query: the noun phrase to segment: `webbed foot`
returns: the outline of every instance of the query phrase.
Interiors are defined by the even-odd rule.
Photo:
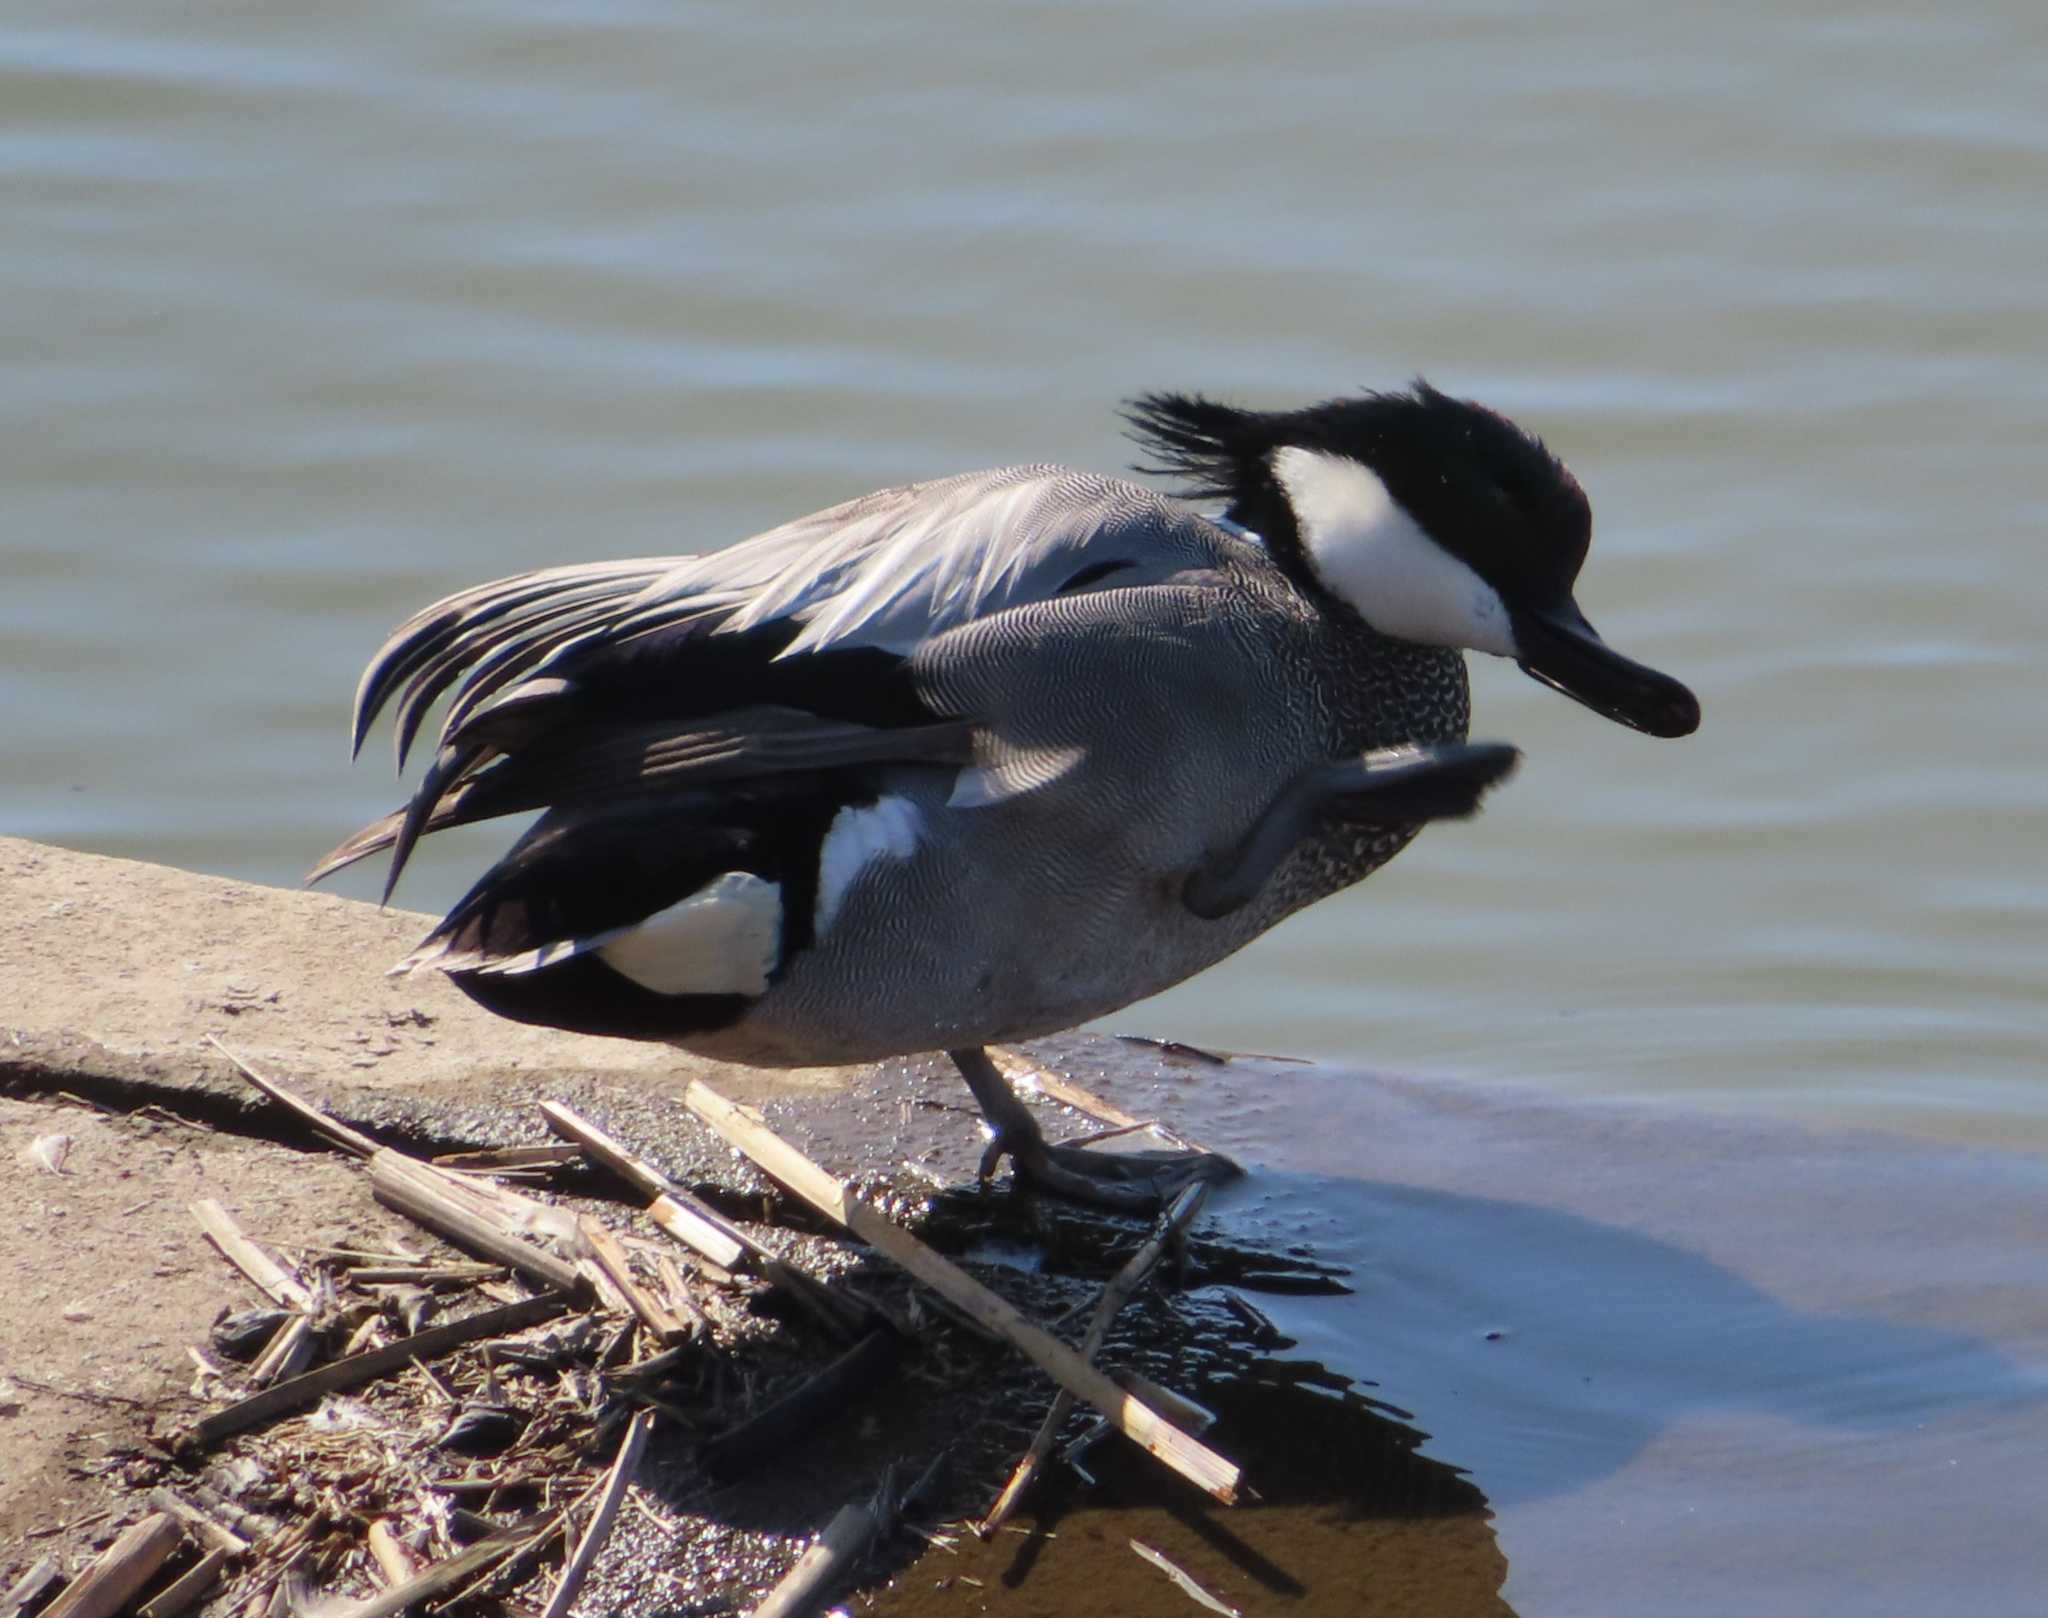
[[[1036,1119],[982,1049],[974,1048],[949,1052],[980,1105],[994,1135],[979,1165],[982,1180],[990,1178],[1004,1156],[1011,1158],[1018,1178],[1071,1199],[1130,1212],[1156,1211],[1191,1182],[1229,1179],[1242,1172],[1237,1164],[1218,1153],[1203,1151],[1109,1152],[1047,1142]]]

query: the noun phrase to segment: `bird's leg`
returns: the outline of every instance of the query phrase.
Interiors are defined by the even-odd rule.
[[[1133,1211],[1153,1210],[1189,1183],[1203,1179],[1220,1180],[1242,1172],[1227,1158],[1213,1152],[1102,1152],[1047,1143],[1037,1121],[981,1047],[950,1050],[949,1054],[973,1093],[994,1135],[981,1164],[981,1178],[988,1179],[1003,1156],[1011,1157],[1019,1178],[1080,1201]]]
[[[1250,901],[1291,851],[1320,825],[1335,819],[1397,823],[1465,816],[1474,813],[1484,792],[1512,770],[1520,754],[1507,745],[1455,743],[1385,749],[1307,769],[1288,782],[1237,845],[1199,866],[1182,886],[1183,901],[1194,914],[1208,921],[1227,916]]]

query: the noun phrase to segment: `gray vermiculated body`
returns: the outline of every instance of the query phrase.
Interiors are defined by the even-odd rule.
[[[910,860],[878,862],[849,893],[834,925],[737,1025],[683,1042],[708,1054],[770,1065],[866,1059],[1057,1032],[1165,989],[1231,954],[1290,914],[1363,878],[1411,840],[1417,826],[1335,825],[1299,847],[1249,906],[1216,922],[1194,917],[1180,897],[1188,872],[1238,839],[1299,770],[1381,746],[1462,738],[1470,712],[1463,659],[1457,652],[1396,643],[1316,611],[1269,567],[1229,566],[1205,582],[1082,594],[979,621],[935,639],[916,660],[940,706],[980,716],[1002,755],[1021,748],[1081,754],[1071,772],[1033,790],[977,809],[946,808],[951,772],[903,769],[888,784],[922,811],[926,836]]]

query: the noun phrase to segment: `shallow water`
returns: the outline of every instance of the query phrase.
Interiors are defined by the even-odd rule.
[[[1495,664],[1477,671],[1478,731],[1522,743],[1529,763],[1478,824],[1435,830],[1383,875],[1116,1026],[1397,1069],[1871,1119],[1947,1135],[2048,1146],[2039,978],[2048,890],[2040,856],[2039,451],[2048,421],[2048,323],[2040,315],[2048,40],[2039,8],[1494,6],[1091,9],[549,7],[514,1],[462,8],[17,7],[0,42],[0,351],[1,645],[0,829],[279,882],[392,798],[380,757],[351,773],[342,759],[343,708],[362,660],[391,623],[442,590],[549,560],[709,547],[882,482],[1025,457],[1120,465],[1112,407],[1136,388],[1185,384],[1279,405],[1424,369],[1542,429],[1593,492],[1599,535],[1581,599],[1616,643],[1693,681],[1707,725],[1683,745],[1625,735]],[[485,834],[425,863],[404,897],[445,901],[492,844]]]

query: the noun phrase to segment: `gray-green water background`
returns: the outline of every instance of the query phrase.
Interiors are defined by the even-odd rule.
[[[1184,385],[1278,406],[1423,371],[1544,431],[1593,494],[1598,537],[1580,600],[1616,644],[1695,683],[1707,724],[1682,745],[1627,735],[1493,663],[1476,669],[1477,732],[1520,742],[1528,764],[1478,823],[1436,830],[1386,872],[1187,987],[1112,1020],[1116,1028],[1377,1066],[1700,1099],[2048,1146],[2043,1030],[2042,444],[2048,437],[2048,15],[2035,5],[986,5],[56,5],[30,0],[0,28],[0,830],[279,883],[394,797],[382,735],[350,772],[342,719],[359,666],[391,623],[446,589],[544,562],[711,547],[878,484],[1022,458],[1121,465],[1112,407],[1135,389]],[[422,862],[400,898],[423,908],[453,896],[494,841],[486,832]]]

